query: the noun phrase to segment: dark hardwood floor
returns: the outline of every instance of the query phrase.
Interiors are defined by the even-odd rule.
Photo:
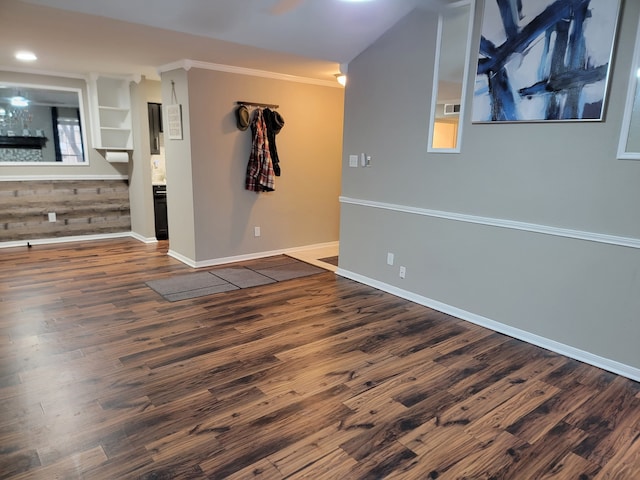
[[[169,304],[144,282],[192,270],[166,255],[167,244],[147,245],[128,239],[0,250],[0,478],[23,479],[395,479],[577,479],[640,479],[640,384],[490,331],[327,272],[306,278]]]

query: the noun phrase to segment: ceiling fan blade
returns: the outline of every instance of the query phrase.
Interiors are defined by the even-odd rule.
[[[273,15],[280,15],[288,12],[296,8],[301,4],[303,0],[279,0],[272,6],[269,12]]]

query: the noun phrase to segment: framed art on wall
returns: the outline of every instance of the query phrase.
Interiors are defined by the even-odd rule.
[[[620,0],[486,0],[482,20],[482,28],[474,91],[472,121],[477,122],[599,121],[603,119],[606,94],[619,14]]]
[[[173,105],[166,105],[167,119],[167,126],[168,138],[171,140],[183,140],[182,121],[182,113],[180,104]]]

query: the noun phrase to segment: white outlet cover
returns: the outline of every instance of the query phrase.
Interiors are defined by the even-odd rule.
[[[356,155],[349,155],[349,167],[356,168],[358,167],[358,156]]]

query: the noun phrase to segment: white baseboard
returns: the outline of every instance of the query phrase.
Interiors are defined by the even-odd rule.
[[[118,174],[114,175],[0,175],[0,182],[14,182],[21,181],[19,182],[31,181],[35,182],[40,181],[81,181],[100,180],[104,181],[113,180],[128,180],[128,175],[121,175]],[[20,164],[16,164],[15,165],[20,166]],[[5,164],[4,166],[10,166]]]
[[[194,268],[198,268],[195,261],[191,259],[190,258],[178,253],[173,250],[169,249],[167,253],[167,255],[185,264],[190,267]]]
[[[569,346],[555,341],[490,319],[440,302],[361,275],[338,267],[336,274],[416,303],[469,322],[526,342],[565,356],[622,376],[635,381],[640,381],[640,369]]]
[[[216,258],[208,260],[196,261],[172,250],[168,250],[168,255],[193,268],[201,268],[222,265],[222,264],[233,263],[284,254],[288,254],[307,251],[317,249],[331,247],[337,247],[340,243],[336,241],[330,242],[276,250],[258,252],[233,256]]]
[[[16,241],[0,242],[0,249],[4,248],[23,247],[27,246],[27,244],[32,245],[56,244],[73,242],[121,238],[134,236],[132,232],[119,232],[117,233],[89,235],[76,236],[56,237],[52,238],[30,239]]]
[[[156,237],[143,237],[142,235],[138,234],[135,232],[130,232],[130,236],[137,240],[146,244],[158,243],[158,241]]]
[[[318,244],[314,244],[301,247],[298,247],[287,249],[281,253],[285,253],[283,254],[299,253],[314,250],[328,248],[339,248],[339,241],[332,241],[334,242],[329,242]]]

